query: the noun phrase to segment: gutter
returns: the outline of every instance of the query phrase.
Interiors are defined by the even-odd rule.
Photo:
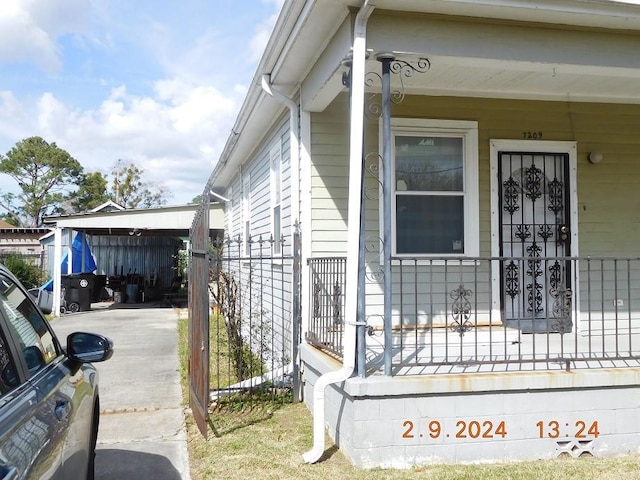
[[[313,429],[314,443],[312,449],[303,455],[304,461],[308,463],[317,463],[325,451],[325,391],[328,386],[347,380],[354,373],[356,357],[356,325],[357,321],[359,251],[360,237],[361,188],[364,124],[364,100],[366,49],[366,28],[368,20],[375,7],[375,0],[365,0],[355,18],[353,45],[352,50],[353,58],[351,74],[351,85],[349,179],[348,224],[345,305],[345,318],[353,321],[345,321],[344,336],[343,368],[323,375],[315,383],[313,395]]]

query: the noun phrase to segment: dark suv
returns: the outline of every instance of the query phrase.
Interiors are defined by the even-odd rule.
[[[9,270],[0,264],[0,480],[25,479],[93,479],[95,450],[98,429],[99,401],[96,369],[88,363],[108,360],[113,352],[112,342],[104,336],[81,332],[68,335],[66,348],[62,346],[31,296]]]

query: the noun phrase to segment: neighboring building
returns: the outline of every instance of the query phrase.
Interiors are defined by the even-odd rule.
[[[314,446],[304,459],[317,462],[324,449],[324,426],[356,466],[406,467],[437,462],[480,462],[639,452],[640,326],[638,183],[640,176],[640,96],[639,92],[640,6],[618,1],[547,0],[534,2],[377,0],[303,1],[286,0],[224,152],[208,183],[225,201],[225,230],[241,261],[228,271],[230,275],[256,274],[250,260],[263,256],[255,239],[269,238],[268,257],[290,256],[297,225],[302,239],[302,327],[301,366],[304,376],[304,400],[313,411],[316,424]],[[278,298],[281,343],[293,339],[293,295],[285,279],[274,292],[273,283],[256,282],[252,293],[271,306]]]
[[[50,228],[26,228],[16,227],[4,221],[0,221],[0,257],[10,254],[18,254],[31,261],[42,269],[46,263],[46,257],[45,252],[40,242],[41,237],[50,232]]]

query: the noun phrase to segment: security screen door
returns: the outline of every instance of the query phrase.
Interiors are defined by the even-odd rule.
[[[500,190],[500,255],[503,259],[501,263],[501,296],[503,317],[507,326],[517,328],[525,333],[558,332],[563,334],[572,330],[571,308],[572,299],[570,263],[566,257],[570,256],[569,191],[569,154],[518,152],[498,152],[498,171]]]

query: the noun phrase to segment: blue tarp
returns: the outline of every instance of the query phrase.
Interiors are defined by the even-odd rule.
[[[78,232],[73,239],[71,248],[72,256],[72,268],[71,273],[93,273],[97,268],[94,256],[86,239],[82,232]],[[61,271],[63,275],[68,273],[68,250],[63,256],[61,264]],[[51,291],[53,290],[53,278],[39,288],[46,290]],[[84,254],[84,270],[83,267],[83,252]]]

